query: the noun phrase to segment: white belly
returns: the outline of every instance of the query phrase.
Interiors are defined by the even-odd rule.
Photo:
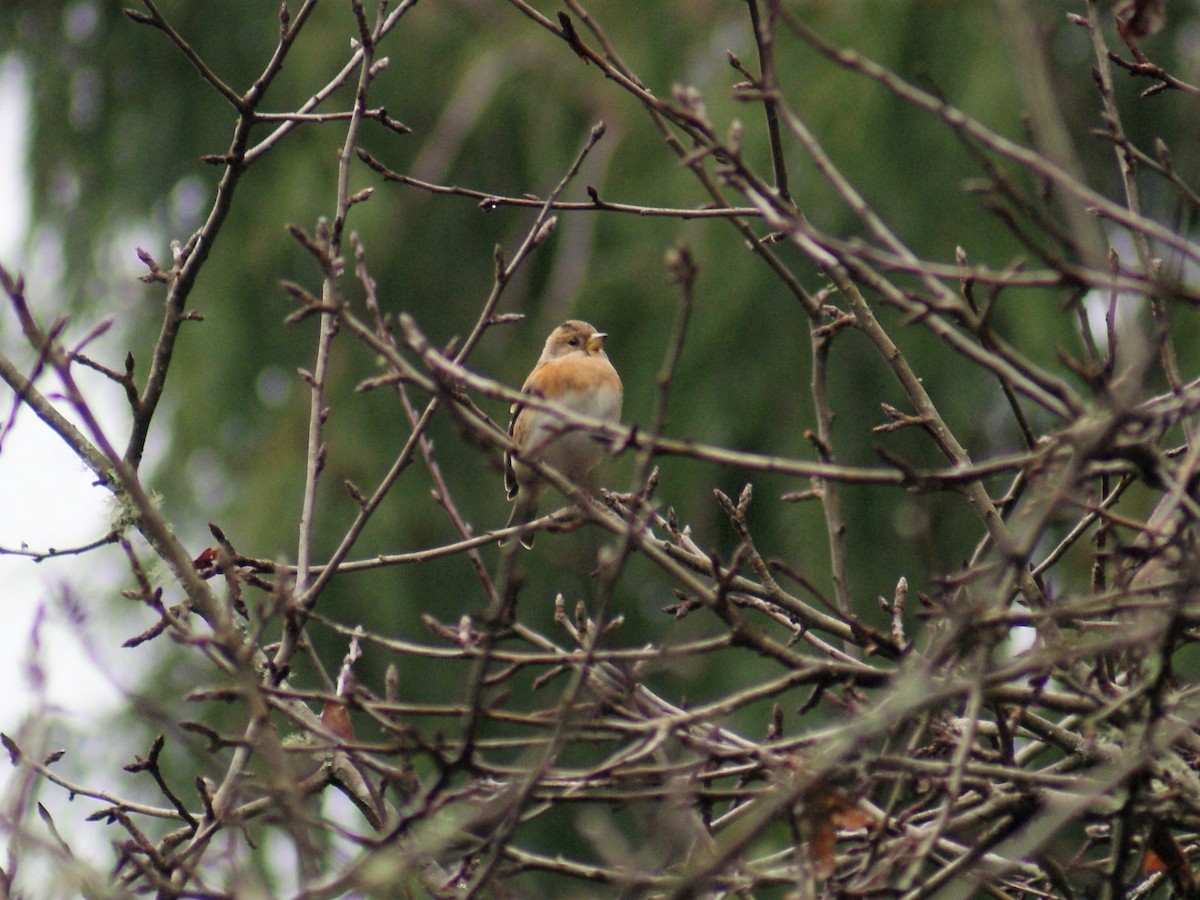
[[[604,457],[607,441],[585,430],[562,431],[562,423],[549,414],[542,414],[535,429],[536,435],[529,446],[540,449],[536,451],[540,459],[572,480],[587,483],[586,477]],[[571,392],[563,400],[563,405],[590,417],[609,420],[619,420],[621,409],[621,398],[619,393],[601,397],[595,392],[588,394]]]

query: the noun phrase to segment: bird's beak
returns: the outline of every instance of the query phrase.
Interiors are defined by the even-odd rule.
[[[588,353],[602,351],[604,343],[608,335],[605,333],[597,333],[588,339],[586,347]]]

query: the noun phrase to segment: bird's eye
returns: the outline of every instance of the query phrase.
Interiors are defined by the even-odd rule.
[[[578,337],[573,337],[567,342],[572,346],[578,346],[580,342]]]

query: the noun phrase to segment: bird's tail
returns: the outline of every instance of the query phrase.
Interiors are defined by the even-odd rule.
[[[527,524],[536,518],[540,498],[535,490],[530,490],[522,486],[519,491],[506,527],[510,528]],[[534,542],[535,532],[529,531],[520,536],[520,543],[527,549],[532,549]],[[507,537],[501,544],[507,543]]]

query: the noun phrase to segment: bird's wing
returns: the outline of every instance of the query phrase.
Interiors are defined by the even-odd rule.
[[[512,500],[517,496],[518,486],[514,469],[512,454],[506,451],[504,455],[504,484],[508,500]],[[515,440],[515,429],[518,416],[523,408],[522,404],[514,403],[511,408],[508,435]]]
[[[512,453],[506,452],[504,456],[504,483],[508,499],[511,500],[515,498],[518,492],[519,486],[517,482]],[[515,442],[517,421],[526,407],[522,402],[518,401],[513,403],[510,409],[510,421],[508,427],[508,434]],[[523,392],[541,396],[543,392],[530,386],[535,383],[539,364],[529,376],[522,387]]]

